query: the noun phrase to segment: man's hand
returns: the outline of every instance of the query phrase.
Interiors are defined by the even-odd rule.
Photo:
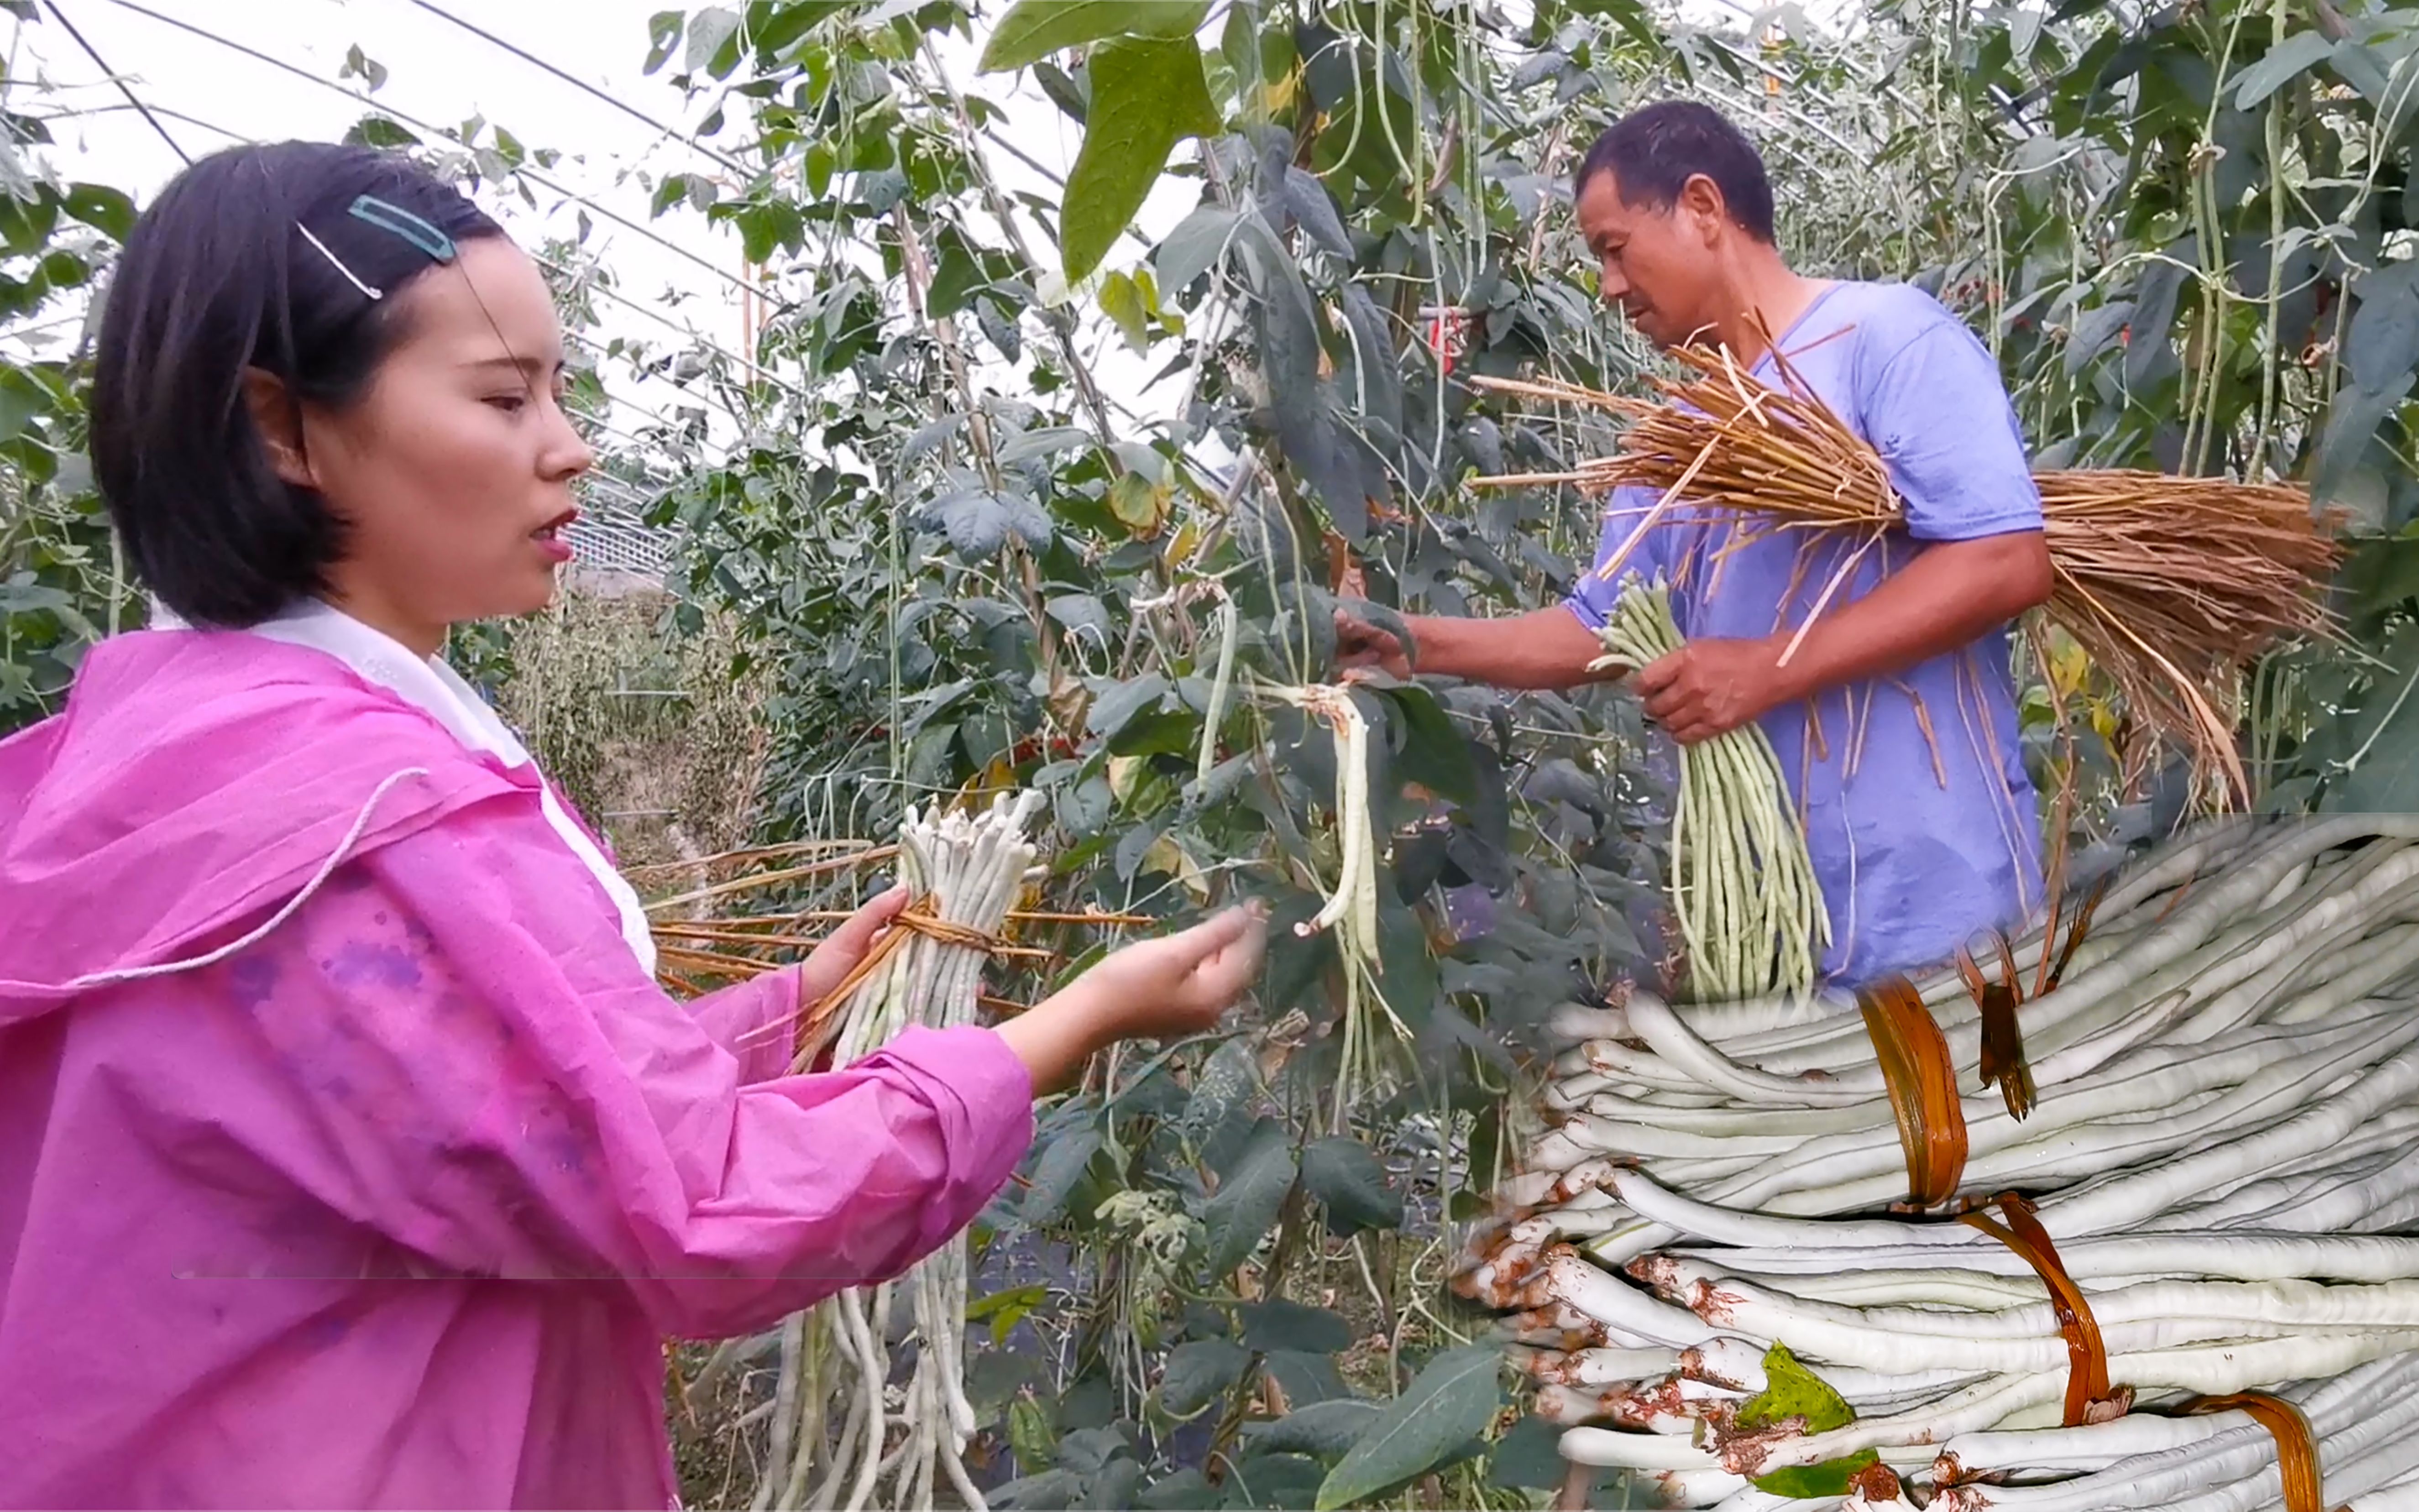
[[[1778,664],[1786,641],[1711,638],[1694,640],[1637,672],[1636,683],[1647,714],[1682,745],[1691,745],[1733,731],[1798,694],[1788,672]]]
[[[1398,636],[1357,618],[1347,609],[1338,607],[1334,615],[1337,659],[1341,669],[1375,668],[1400,679],[1411,676],[1410,661]]]

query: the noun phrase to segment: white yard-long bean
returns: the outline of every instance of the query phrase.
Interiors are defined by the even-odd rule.
[[[764,1476],[758,1505],[790,1512],[808,1506],[845,1508],[932,1506],[942,1481],[970,1512],[985,1505],[962,1458],[978,1426],[964,1389],[963,1334],[969,1281],[966,1242],[962,1234],[929,1256],[901,1279],[844,1289],[787,1324],[772,1434],[775,1466]],[[1001,794],[982,815],[909,812],[900,834],[901,876],[941,926],[988,939],[1004,924],[1036,854],[1025,832],[1045,803],[1042,794],[1028,792],[1012,798]],[[918,930],[872,972],[837,1011],[831,1049],[836,1065],[860,1059],[912,1026],[943,1028],[976,1021],[983,949]],[[888,1319],[902,1302],[913,1317],[919,1350],[906,1388],[903,1419],[885,1409],[885,1388],[890,1374]]]
[[[2092,1314],[2118,1394],[2090,1427],[2059,1428],[2072,1352],[2033,1262],[1970,1226],[1887,1211],[1905,1192],[1901,1130],[1862,1014],[1837,991],[1675,1005],[1641,994],[1559,1017],[1574,1047],[1556,1061],[1555,1128],[1531,1149],[1513,1222],[1489,1231],[1458,1284],[1518,1316],[1529,1371],[1548,1387],[1571,1458],[1636,1468],[1682,1505],[1781,1506],[1744,1477],[1875,1448],[1912,1489],[1899,1499],[1878,1479],[1850,1508],[2262,1511],[2283,1499],[2272,1432],[2240,1413],[2167,1416],[2186,1395],[2280,1389],[2309,1415],[2327,1483],[2327,1504],[2389,1512],[2419,1484],[2419,815],[2350,815],[2307,822],[2222,821],[2167,846],[2115,878],[2059,985],[2020,1011],[2038,1102],[2020,1122],[1978,1078],[1981,1014],[1954,970],[1934,971],[1916,984],[1949,1045],[1965,1128],[1962,1189],[1970,1199],[2022,1186]],[[1845,1428],[1738,1427],[1738,1404],[1767,1386],[1766,1350],[1785,1344],[1858,1414]],[[2036,928],[2012,946],[2021,996],[2063,935]],[[1683,873],[1737,920],[1763,918],[1746,891],[1700,869]],[[1731,945],[1692,937],[1689,948],[1735,963]]]

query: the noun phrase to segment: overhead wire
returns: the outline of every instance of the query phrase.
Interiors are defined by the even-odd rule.
[[[162,106],[154,106],[133,95],[121,80],[113,80],[129,98],[126,107],[109,106],[100,109],[131,108],[150,121],[157,116],[168,116],[239,144],[258,146],[257,139],[210,121]],[[683,423],[624,396],[605,390],[604,396],[609,403],[652,419],[669,431],[686,431],[688,427]],[[658,444],[594,415],[582,412],[576,416],[582,424],[623,438],[642,446],[655,446]],[[583,332],[565,331],[566,337],[604,355],[609,355],[602,345]],[[743,425],[752,424],[749,418],[732,409],[716,395],[697,396],[719,406]],[[540,254],[530,253],[533,260],[569,275],[573,270]],[[97,66],[107,71],[107,65],[88,47],[86,51]],[[644,311],[644,306],[624,299],[624,302]],[[80,320],[85,317],[80,314],[72,318]],[[606,285],[590,285],[602,290]]]
[[[439,136],[464,148],[473,147],[455,129],[438,125],[366,97],[297,65],[184,20],[162,13],[134,0],[108,0],[115,5],[304,80],[402,123]],[[762,295],[763,290],[718,265],[640,224],[630,220],[587,195],[571,189],[524,163],[514,167],[512,171],[696,265],[740,291]],[[55,8],[56,0],[47,0]]]
[[[580,78],[428,0],[411,0],[416,6],[483,39],[601,101],[682,143],[724,167],[751,178],[760,176],[765,170],[746,163],[697,140],[695,133],[683,137],[677,129]]]
[[[113,4],[193,35],[316,85],[363,106],[466,147],[470,147],[453,128],[443,127],[381,101],[376,101],[300,67],[233,39],[155,10],[133,0],[109,0]],[[701,268],[737,289],[761,295],[764,291],[644,225],[623,217],[589,196],[578,193],[524,164],[512,169],[546,189],[589,209]],[[757,378],[804,401],[812,397],[805,389],[652,308],[632,300],[609,285],[592,285],[608,298],[644,314],[752,374]],[[724,403],[721,407],[747,424],[752,422]],[[541,261],[561,270],[561,265],[541,257]]]
[[[121,74],[110,67],[91,43],[60,8],[57,0],[46,0],[47,8],[70,38],[92,61],[109,82],[115,85],[130,104],[140,113],[180,161],[190,165],[193,161],[164,126],[134,94]]]

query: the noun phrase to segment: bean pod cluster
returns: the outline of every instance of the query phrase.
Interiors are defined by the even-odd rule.
[[[1675,1506],[2126,1510],[2302,1512],[2287,1434],[2242,1408],[2188,1413],[2196,1397],[2264,1390],[2288,1404],[2315,1449],[2327,1508],[2419,1509],[2419,815],[2210,824],[2142,859],[2115,881],[2056,990],[2023,1005],[2022,1033],[2039,1099],[2024,1119],[1982,1085],[1980,1009],[1954,969],[1914,984],[1947,1039],[1965,1122],[1964,1199],[2020,1192],[2088,1308],[2110,1389],[2070,1427],[2076,1348],[2042,1273],[2019,1250],[1949,1211],[1909,1211],[1907,1166],[1880,1061],[1856,1002],[1834,993],[1678,1007],[1638,993],[1612,1009],[1566,1009],[1546,1133],[1466,1259],[1456,1286],[1497,1309],[1569,1458],[1651,1478]],[[1835,1422],[1770,1416],[1775,1360],[1810,1370],[1842,1405]],[[2046,931],[2015,944],[2015,966],[2036,968],[2050,942]]]

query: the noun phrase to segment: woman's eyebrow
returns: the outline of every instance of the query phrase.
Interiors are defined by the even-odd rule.
[[[493,355],[466,362],[463,365],[470,368],[509,368],[533,377],[547,376],[562,370],[567,365],[564,360],[559,359],[549,365],[540,359],[516,357],[504,355]]]

